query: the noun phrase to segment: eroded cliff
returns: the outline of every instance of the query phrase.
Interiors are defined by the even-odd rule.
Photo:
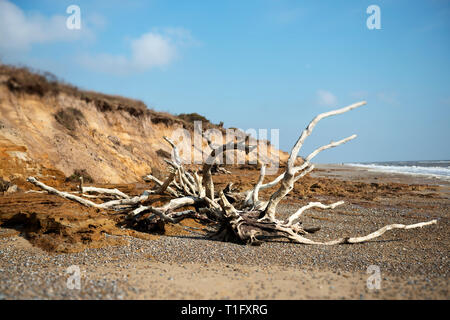
[[[9,180],[24,179],[29,175],[35,175],[43,179],[56,179],[73,174],[75,170],[84,170],[98,183],[127,183],[139,181],[142,176],[156,170],[164,170],[163,156],[168,154],[171,150],[168,144],[163,140],[163,136],[171,136],[174,131],[181,128],[192,131],[193,127],[192,121],[202,116],[177,116],[148,109],[144,103],[131,99],[82,90],[57,80],[52,75],[32,72],[24,68],[0,65],[0,177]],[[214,128],[220,131],[225,130],[220,126],[204,120],[203,129]],[[187,139],[179,143],[191,148],[192,143]],[[269,156],[278,152],[269,145]],[[195,154],[201,150],[192,149]]]

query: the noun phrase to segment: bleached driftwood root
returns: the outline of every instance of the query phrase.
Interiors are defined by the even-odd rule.
[[[92,187],[84,187],[84,185],[81,189],[81,193],[83,194],[86,193],[97,193],[101,194],[112,195],[120,199],[129,199],[130,197],[117,189],[111,189]]]
[[[90,207],[94,207],[99,208],[97,203],[95,203],[91,201],[78,196],[76,196],[70,193],[66,192],[59,191],[56,189],[52,187],[46,185],[35,178],[33,177],[28,177],[27,180],[29,182],[49,193],[52,194],[56,195],[69,200],[75,201],[85,206]]]
[[[437,223],[436,220],[409,225],[391,224],[365,236],[355,237],[346,237],[324,242],[313,241],[304,236],[317,231],[321,228],[304,228],[299,220],[305,211],[312,208],[331,209],[343,204],[344,200],[329,204],[311,202],[303,206],[283,221],[276,218],[277,205],[293,188],[295,183],[315,168],[311,160],[322,151],[338,146],[356,138],[354,135],[318,148],[306,157],[301,165],[296,165],[298,154],[306,139],[320,120],[332,116],[344,113],[364,105],[364,101],[340,109],[320,114],[311,121],[301,134],[291,151],[285,171],[272,181],[264,184],[265,172],[265,165],[262,164],[259,178],[253,189],[242,192],[233,192],[231,182],[216,194],[212,177],[212,168],[217,165],[216,160],[227,151],[239,149],[249,153],[255,146],[247,146],[245,140],[229,142],[218,146],[213,146],[210,140],[204,136],[212,150],[200,173],[196,170],[186,170],[182,164],[176,144],[168,138],[164,138],[173,149],[172,160],[164,159],[169,167],[169,174],[163,182],[149,174],[143,180],[155,183],[156,189],[145,191],[142,195],[131,197],[116,189],[109,189],[80,186],[81,194],[77,196],[71,193],[59,191],[29,176],[28,181],[48,192],[70,200],[78,202],[85,206],[108,210],[119,210],[127,212],[127,218],[134,223],[139,222],[152,231],[155,225],[162,226],[166,223],[177,223],[186,218],[192,218],[212,224],[217,229],[207,236],[212,239],[258,245],[264,240],[275,238],[285,238],[293,242],[304,244],[328,245],[360,243],[374,239],[393,229],[410,229],[419,228]],[[150,194],[165,194],[173,198],[164,205],[157,208],[148,204]],[[85,193],[94,193],[118,198],[102,203],[97,203],[82,197],[93,197]],[[259,200],[259,191],[276,186],[279,188],[271,195],[268,201]]]

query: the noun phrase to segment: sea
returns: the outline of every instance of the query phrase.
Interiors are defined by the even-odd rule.
[[[450,160],[425,160],[423,161],[397,161],[375,162],[351,163],[344,163],[347,165],[365,168],[371,171],[375,171],[400,174],[419,175],[433,177],[445,180],[450,180]]]

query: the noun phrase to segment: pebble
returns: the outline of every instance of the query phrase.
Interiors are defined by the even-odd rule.
[[[364,283],[369,275],[365,272],[370,264],[379,266],[383,278],[392,286],[400,284],[393,282],[399,275],[403,277],[403,284],[414,285],[414,290],[422,290],[425,298],[427,292],[442,291],[443,287],[448,281],[447,247],[445,242],[436,240],[437,235],[446,240],[449,224],[448,219],[442,219],[438,222],[443,225],[432,234],[425,229],[391,231],[379,240],[398,240],[383,242],[383,247],[376,241],[358,245],[324,246],[308,246],[279,241],[267,242],[256,248],[243,245],[206,240],[201,237],[184,236],[172,237],[161,236],[155,242],[126,236],[129,246],[115,246],[87,249],[83,252],[70,254],[50,254],[33,247],[22,248],[14,242],[25,241],[20,236],[0,238],[0,299],[31,299],[35,298],[54,299],[105,299],[127,299],[126,291],[139,292],[136,288],[130,287],[127,274],[140,272],[147,273],[151,270],[137,269],[133,261],[144,259],[149,254],[161,263],[181,265],[191,263],[201,264],[206,268],[211,268],[211,263],[221,263],[229,272],[233,270],[235,277],[242,279],[245,270],[238,269],[240,265],[255,266],[262,270],[269,270],[274,266],[295,268],[314,278],[319,278],[316,270],[338,270],[335,274],[342,277],[350,273],[362,274],[361,279]],[[400,217],[401,212],[407,214],[408,210],[368,209],[357,205],[347,204],[341,209],[351,212],[358,211],[362,216],[331,215],[333,220],[317,220],[305,215],[304,220],[310,225],[320,225],[322,230],[307,237],[314,240],[334,239],[346,235],[362,235],[374,231],[373,221],[377,228],[394,221],[400,223],[410,223],[411,219]],[[92,276],[92,268],[111,265],[117,266],[118,273],[114,281],[110,281],[110,275],[98,275],[98,278],[87,281],[83,272],[82,283],[82,290],[68,290],[66,283],[67,277],[66,268],[72,265],[77,265]],[[298,205],[281,204],[280,208],[286,213],[279,218],[284,218],[298,209]],[[151,271],[170,281],[175,280],[166,273],[172,272],[164,267]],[[315,211],[314,215],[330,216],[330,211]],[[267,283],[262,289],[269,287],[273,276],[266,277]],[[335,290],[335,285],[325,282],[331,290]],[[448,214],[448,209],[442,207],[442,215]],[[406,232],[415,234],[411,237],[405,236]],[[407,299],[411,289],[405,289]],[[411,276],[419,280],[408,280]]]

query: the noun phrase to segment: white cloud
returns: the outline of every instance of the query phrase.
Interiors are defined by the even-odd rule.
[[[28,50],[33,44],[40,43],[46,43],[58,41],[73,41],[82,38],[93,39],[93,34],[88,27],[82,24],[81,30],[69,30],[66,26],[66,21],[68,16],[60,15],[55,15],[50,17],[46,17],[39,14],[27,15],[16,5],[6,0],[0,0],[0,50],[3,52],[18,52]]]
[[[136,66],[134,67],[140,67],[147,69],[156,66],[162,66],[166,65],[172,61],[176,55],[176,48],[169,37],[166,37],[159,34],[150,32],[143,35],[139,38],[132,41],[131,45],[132,55],[130,62]]]
[[[144,71],[148,70],[155,67],[163,67],[168,65],[175,60],[178,56],[179,47],[193,42],[190,32],[188,30],[180,28],[168,28],[161,30],[155,29],[138,37],[140,38],[130,40],[130,53],[128,56],[122,55],[114,55],[106,53],[95,55],[85,55],[80,58],[79,62],[89,69],[103,72],[121,74]]]
[[[328,107],[335,106],[337,103],[337,99],[335,95],[328,91],[324,90],[318,90],[317,93],[317,100],[319,104],[319,105],[326,106],[330,106]]]

